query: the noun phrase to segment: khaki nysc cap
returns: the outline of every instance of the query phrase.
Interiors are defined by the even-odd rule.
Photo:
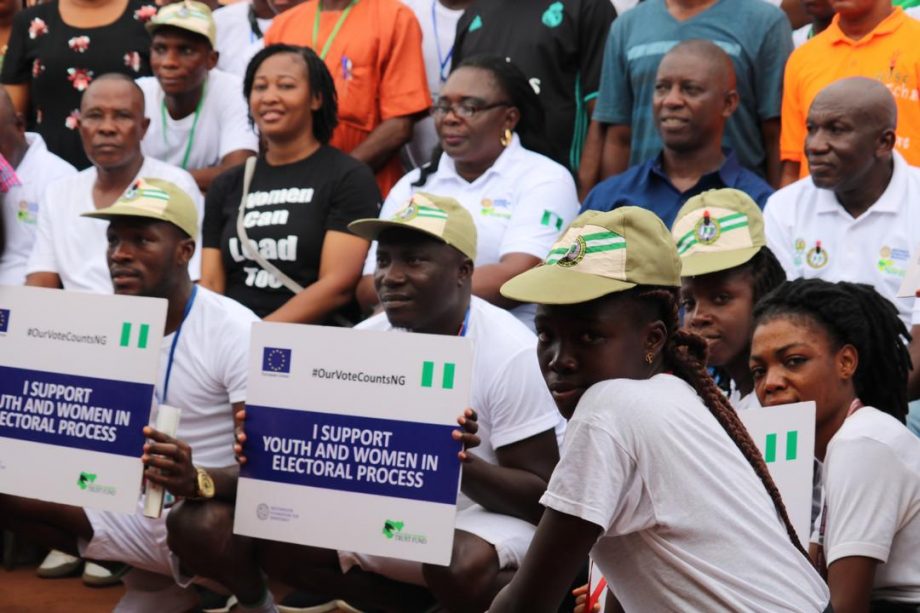
[[[702,275],[730,269],[747,262],[766,244],[763,216],[757,204],[745,193],[735,189],[726,188],[706,191],[689,199],[678,212],[672,228],[672,235],[682,262],[682,277]]]
[[[501,294],[507,298],[522,302],[544,304],[573,304],[589,301],[605,295],[630,289],[638,285],[680,287],[680,262],[673,243],[665,225],[653,212],[637,207],[621,207],[610,212],[588,211],[578,216],[553,246],[544,262],[540,265],[511,279],[502,286]]]
[[[141,217],[171,223],[184,231],[193,239],[198,235],[198,213],[192,198],[175,184],[164,180],[151,178],[140,178],[133,183],[115,203],[106,208],[84,213],[81,216],[110,220],[121,217]]]
[[[145,27],[151,35],[160,27],[168,26],[188,31],[203,36],[209,40],[212,48],[216,48],[216,37],[217,29],[211,10],[206,4],[193,0],[185,0],[181,2],[166,5],[160,8],[155,16],[148,21]]]
[[[476,259],[477,231],[471,215],[458,201],[452,198],[418,192],[389,219],[359,219],[350,223],[348,229],[355,234],[369,240],[375,240],[382,231],[393,228],[413,229],[434,237],[455,248],[472,260]]]

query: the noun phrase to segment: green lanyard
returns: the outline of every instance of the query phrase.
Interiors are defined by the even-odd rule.
[[[187,167],[201,110],[206,93],[206,82],[202,89],[202,94],[196,107],[194,114],[192,125],[181,164],[181,168],[185,170]],[[168,129],[167,122],[167,111],[165,99],[161,102],[161,116],[164,144],[169,147],[169,142],[167,136]]]
[[[343,24],[354,6],[358,0],[352,0],[344,10],[335,24],[332,31],[326,41],[319,55],[320,59],[325,60],[332,44]],[[316,51],[316,42],[319,34],[320,20],[320,16],[322,9],[322,1],[320,0],[317,7],[313,27],[311,46]]]

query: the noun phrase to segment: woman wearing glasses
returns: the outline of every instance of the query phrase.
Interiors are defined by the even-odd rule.
[[[516,66],[499,57],[479,56],[464,61],[451,73],[431,111],[439,139],[432,163],[405,175],[390,192],[380,213],[381,218],[388,218],[417,191],[453,197],[462,203],[474,217],[479,237],[472,293],[494,304],[509,309],[532,328],[534,307],[503,298],[499,293],[500,286],[510,278],[540,263],[561,231],[577,214],[579,206],[573,178],[564,167],[543,155],[544,112],[539,99],[525,76]],[[376,252],[373,246],[366,261],[358,295],[363,306],[368,307],[377,302],[371,278],[376,262]]]

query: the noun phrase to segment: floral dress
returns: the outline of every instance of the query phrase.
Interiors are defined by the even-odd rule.
[[[155,3],[130,0],[124,13],[110,25],[81,29],[63,23],[56,0],[26,9],[15,16],[10,39],[0,75],[3,84],[29,84],[31,107],[28,114],[28,129],[42,135],[49,150],[82,170],[90,165],[83,149],[77,128],[82,93],[94,78],[106,73],[119,72],[133,77],[150,76],[149,57],[150,38],[144,25],[156,12]]]

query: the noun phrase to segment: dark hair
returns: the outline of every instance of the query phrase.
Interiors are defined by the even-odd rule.
[[[750,270],[752,277],[752,302],[755,306],[769,293],[786,281],[787,277],[785,271],[773,252],[768,247],[764,246],[746,263],[742,266]]]
[[[704,338],[679,327],[679,292],[677,288],[641,286],[627,291],[638,302],[642,314],[651,319],[659,319],[665,324],[668,337],[662,353],[665,368],[669,370],[692,386],[703,402],[737,447],[761,480],[771,499],[793,545],[808,559],[808,555],[797,537],[778,489],[771,476],[761,453],[726,397],[718,387],[706,368],[708,344]]]
[[[452,73],[461,68],[476,68],[490,72],[500,88],[512,105],[518,109],[520,117],[515,129],[522,144],[526,149],[548,156],[551,152],[545,137],[545,112],[541,102],[526,76],[517,66],[504,58],[496,55],[476,55],[462,61],[452,69]],[[429,176],[437,171],[442,150],[439,144],[434,148],[430,162],[421,167],[419,179],[411,184],[414,188],[424,186]]]
[[[754,310],[755,326],[783,316],[805,317],[818,324],[825,330],[836,348],[849,344],[857,350],[859,358],[854,378],[855,391],[861,401],[889,414],[903,423],[908,409],[907,382],[912,365],[907,346],[911,337],[895,306],[869,285],[849,282],[832,283],[818,279],[798,279],[784,283],[762,300]]]
[[[314,136],[320,143],[327,144],[331,138],[334,130],[338,123],[337,112],[337,96],[333,80],[326,65],[312,49],[305,47],[283,44],[274,44],[265,47],[256,53],[250,61],[247,67],[243,84],[243,92],[248,104],[249,99],[252,92],[255,75],[262,63],[268,58],[281,53],[287,53],[299,56],[304,60],[311,95],[321,97],[322,105],[319,110],[313,113],[312,128]]]

